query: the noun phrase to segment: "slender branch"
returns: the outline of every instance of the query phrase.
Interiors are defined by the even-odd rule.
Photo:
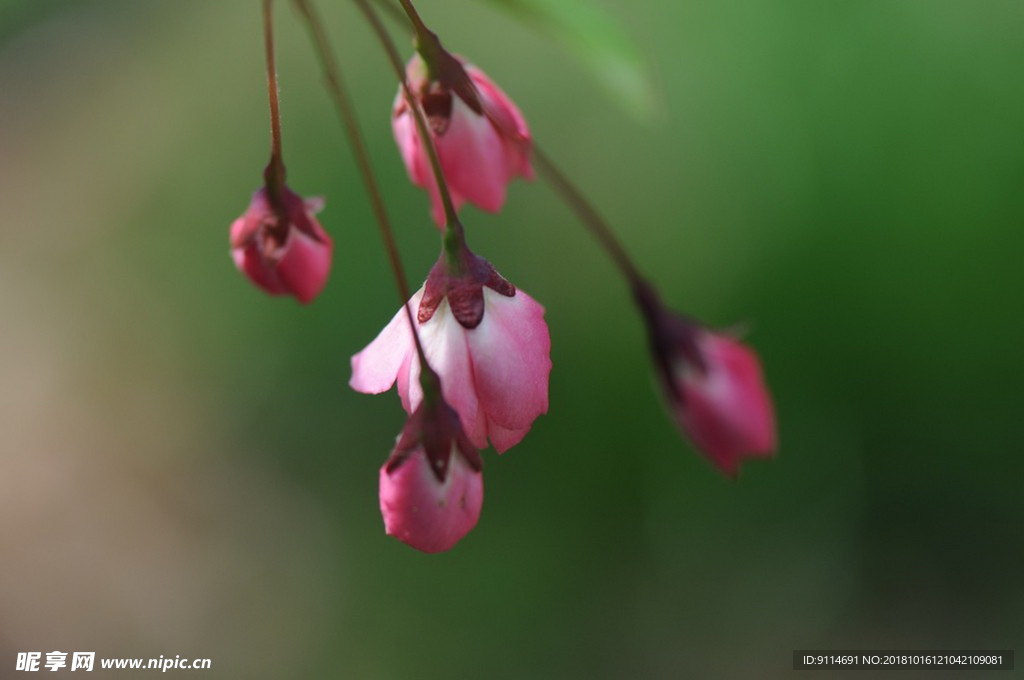
[[[428,70],[434,77],[442,74],[433,70],[438,66],[444,51],[436,34],[427,27],[415,7],[410,0],[399,0],[401,6],[412,25],[414,31],[416,47],[427,64]]]
[[[409,301],[411,297],[409,286],[401,262],[394,234],[360,129],[353,105],[344,85],[340,68],[334,57],[320,18],[307,0],[293,0],[295,6],[306,21],[323,70],[327,88],[333,99],[347,135],[360,173],[370,196],[371,204],[395,279],[402,305],[406,312],[421,365],[421,380],[432,381],[434,387],[439,388],[438,378],[429,365],[416,328],[416,323]],[[425,382],[424,395],[428,392]]]
[[[410,29],[409,23],[414,20],[404,8],[399,0],[399,5],[395,4],[394,0],[375,0],[377,5],[381,7],[391,20],[406,30]],[[415,37],[416,31],[415,26],[412,26],[412,36]],[[419,12],[416,12],[417,17]]]
[[[285,170],[282,153],[279,98],[274,50],[272,8],[272,0],[263,0],[262,8],[267,76],[271,131],[271,157],[264,174],[267,185],[272,195],[276,198],[280,198],[280,190],[285,180]]]
[[[441,166],[434,142],[429,130],[424,112],[409,87],[403,62],[395,44],[376,12],[367,0],[355,0],[379,39],[394,69],[409,107],[414,117],[418,132],[430,160],[435,180],[438,186],[444,209],[448,231],[453,232],[452,236],[460,244],[464,242],[464,230],[458,218]],[[446,246],[449,243],[446,237]]]
[[[644,278],[630,258],[622,244],[606,221],[560,169],[555,165],[551,159],[534,144],[533,149],[533,157],[556,190],[607,252],[634,289],[646,285]]]
[[[431,33],[422,20],[418,12],[411,2],[410,0],[399,0],[402,7],[412,23],[417,35],[424,33],[431,34]]]
[[[391,20],[401,24],[404,26],[407,20],[406,16],[401,9],[389,0],[375,0],[376,3],[381,10],[386,14],[388,14]]]

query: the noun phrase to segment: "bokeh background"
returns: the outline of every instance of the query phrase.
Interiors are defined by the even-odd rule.
[[[232,267],[226,231],[259,183],[269,141],[258,3],[240,0],[1,0],[0,10],[0,676],[12,676],[16,651],[93,650],[100,656],[209,656],[213,670],[180,674],[224,678],[786,678],[794,648],[1013,648],[1024,652],[1024,355],[1024,80],[1024,5],[1017,0],[866,0],[706,1],[607,0],[599,5],[638,46],[654,99],[625,107],[559,42],[485,3],[422,0],[421,10],[450,46],[485,68],[524,108],[537,139],[596,201],[671,303],[719,326],[748,323],[776,399],[781,445],[775,462],[749,464],[735,483],[721,478],[677,436],[655,392],[641,328],[614,268],[543,181],[514,184],[502,215],[465,212],[471,245],[546,306],[553,342],[550,412],[511,453],[486,453],[486,502],[479,526],[451,553],[425,556],[384,535],[377,505],[377,473],[404,419],[395,394],[367,397],[348,390],[348,358],[373,338],[398,307],[368,204],[302,26],[285,2],[277,10],[286,161],[295,190],[328,199],[321,219],[337,243],[334,271],[325,293],[310,307],[261,295]],[[350,2],[320,2],[349,79],[412,279],[425,276],[438,247],[423,193],[409,185],[390,137],[388,114],[396,83]]]

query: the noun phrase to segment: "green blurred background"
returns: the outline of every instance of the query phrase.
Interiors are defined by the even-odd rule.
[[[637,44],[655,94],[646,116],[634,116],[558,43],[488,4],[422,0],[419,8],[451,47],[487,70],[524,109],[536,137],[600,206],[671,303],[719,326],[749,323],[776,400],[781,444],[777,461],[749,464],[735,483],[722,479],[677,436],[655,392],[639,320],[614,269],[544,182],[516,183],[500,216],[466,210],[470,244],[546,307],[553,341],[550,412],[510,454],[485,453],[486,500],[479,526],[451,553],[425,556],[384,535],[377,505],[377,473],[404,419],[395,394],[369,397],[348,390],[348,358],[371,340],[398,306],[364,193],[302,27],[286,2],[277,11],[285,154],[294,190],[328,199],[321,219],[337,244],[333,274],[325,293],[310,307],[261,295],[233,268],[226,231],[258,185],[269,148],[259,10],[255,0],[0,0],[0,667],[7,678],[17,651],[92,650],[100,656],[209,656],[214,670],[181,675],[232,678],[482,678],[789,677],[793,648],[1015,648],[1024,652],[1024,407],[1021,338],[1024,331],[1024,4],[1017,0],[686,0],[607,0],[600,4]],[[422,279],[437,254],[423,193],[409,185],[391,139],[388,112],[396,87],[381,52],[349,2],[320,2],[353,91],[412,279]]]

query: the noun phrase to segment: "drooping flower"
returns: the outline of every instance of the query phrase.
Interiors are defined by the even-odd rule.
[[[434,267],[424,286],[412,296],[410,303],[417,311],[417,328],[429,364],[441,377],[444,397],[458,413],[468,437],[477,448],[485,448],[488,440],[500,454],[523,439],[537,416],[547,412],[550,362],[550,340],[542,306],[500,276],[487,261],[466,250],[461,275],[450,275],[443,256]],[[400,311],[372,342],[352,359],[351,387],[360,392],[374,394],[384,392],[396,383],[405,411],[413,413],[423,396],[419,383],[419,361],[404,310]]]
[[[436,74],[429,74],[425,61],[417,54],[407,64],[407,77],[410,88],[424,110],[442,169],[456,210],[467,201],[489,212],[498,212],[505,202],[507,185],[518,176],[532,180],[533,174],[530,158],[532,141],[525,120],[516,105],[483,71],[443,51],[437,58]],[[403,91],[400,87],[393,106],[392,124],[394,136],[411,180],[416,185],[427,189],[431,197],[433,218],[440,225],[445,225],[445,214],[431,165]]]
[[[776,447],[774,411],[770,395],[765,385],[759,360],[754,351],[727,334],[712,331],[695,321],[665,308],[649,288],[636,293],[647,322],[650,342],[660,380],[677,424],[699,450],[724,474],[735,478],[743,460],[751,458],[772,458]]]
[[[233,222],[230,229],[230,241],[234,263],[253,283],[271,295],[292,295],[305,304],[312,301],[325,286],[331,265],[333,243],[313,215],[323,207],[320,199],[305,201],[286,186],[280,185],[280,200],[272,200],[266,186],[255,192],[248,208],[243,215]]]
[[[450,549],[477,524],[483,500],[482,462],[479,453],[465,435],[457,415],[445,401],[436,397],[422,402],[409,418],[379,476],[379,497],[386,533],[423,552],[434,553]]]

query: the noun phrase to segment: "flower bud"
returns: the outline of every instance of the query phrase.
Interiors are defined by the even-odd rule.
[[[443,400],[435,398],[433,402],[424,402],[409,418],[388,461],[380,470],[379,498],[386,533],[423,552],[434,553],[450,549],[477,524],[483,501],[482,466],[479,454],[463,433],[458,417]]]
[[[331,265],[332,242],[313,215],[323,206],[320,199],[305,201],[281,184],[280,199],[275,206],[265,186],[255,193],[247,210],[230,227],[230,240],[233,258],[237,267],[256,285],[271,295],[292,295],[305,304],[312,301],[325,286]]]
[[[754,351],[729,335],[711,331],[692,320],[665,308],[649,288],[636,294],[647,321],[651,347],[662,385],[677,424],[699,450],[725,475],[735,477],[743,460],[750,458],[771,458],[776,447],[774,411],[771,398],[763,380],[760,362]]]
[[[532,140],[524,118],[512,100],[480,70],[444,52],[444,59],[439,59],[442,72],[432,79],[422,58],[417,54],[408,62],[407,75],[410,88],[426,114],[428,125],[455,208],[469,202],[489,212],[498,212],[505,202],[507,185],[519,175],[532,180],[533,174],[530,158]],[[394,136],[412,182],[430,192],[433,219],[440,225],[445,225],[445,213],[427,152],[420,137],[413,114],[400,87],[393,108],[392,124]]]

